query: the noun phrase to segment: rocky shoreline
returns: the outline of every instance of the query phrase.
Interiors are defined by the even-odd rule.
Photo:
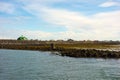
[[[48,42],[42,41],[44,42],[39,41],[41,42],[31,41],[15,41],[17,42],[13,41],[2,41],[0,45],[0,49],[8,49],[23,50],[34,50],[45,51],[49,51],[53,52],[51,51],[55,52],[54,51],[58,52],[57,55],[66,56],[78,58],[120,58],[120,47],[115,48],[117,47],[115,46],[116,47],[111,47],[111,44],[107,44],[107,45],[104,43],[80,43],[72,42],[74,43],[64,42],[61,43],[57,42]]]
[[[29,46],[24,46],[18,45],[20,46],[16,45],[18,46],[7,46],[7,45],[3,47],[0,47],[0,49],[8,49],[23,50],[32,50],[47,51],[57,51],[58,52],[57,55],[65,56],[79,58],[120,58],[120,51],[116,51],[106,50],[102,49],[104,50],[100,49],[101,50],[97,49],[71,49],[59,48],[51,49],[51,47],[45,47],[33,46],[27,47]]]
[[[78,58],[120,58],[120,51],[115,51],[103,50],[89,49],[69,49],[67,50],[61,50],[59,54],[62,56],[66,56]]]

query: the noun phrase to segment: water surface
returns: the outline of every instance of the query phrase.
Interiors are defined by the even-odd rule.
[[[51,54],[51,52],[32,51],[20,50],[7,50],[1,49],[0,52],[0,80],[120,80],[120,60],[110,59],[103,59],[85,58],[77,58],[63,57],[56,55]]]

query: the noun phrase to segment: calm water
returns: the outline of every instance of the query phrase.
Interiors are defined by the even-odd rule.
[[[32,51],[14,50],[2,50],[1,48],[0,53],[0,80],[120,80],[120,60],[108,59],[106,60],[102,59],[76,58],[63,57],[56,55],[54,55],[49,52]]]

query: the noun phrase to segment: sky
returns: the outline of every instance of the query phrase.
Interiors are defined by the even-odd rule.
[[[120,0],[0,0],[0,39],[16,39],[20,36],[22,35],[26,36],[29,39],[48,40],[59,40],[57,39],[64,40],[70,39],[79,40],[120,40]]]

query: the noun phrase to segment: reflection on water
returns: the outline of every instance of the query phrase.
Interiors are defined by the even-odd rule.
[[[120,60],[108,59],[103,59],[85,58],[76,58],[62,57],[58,55],[51,55],[50,52],[31,51],[19,50],[2,50],[1,48],[0,53],[0,80],[120,80]]]

